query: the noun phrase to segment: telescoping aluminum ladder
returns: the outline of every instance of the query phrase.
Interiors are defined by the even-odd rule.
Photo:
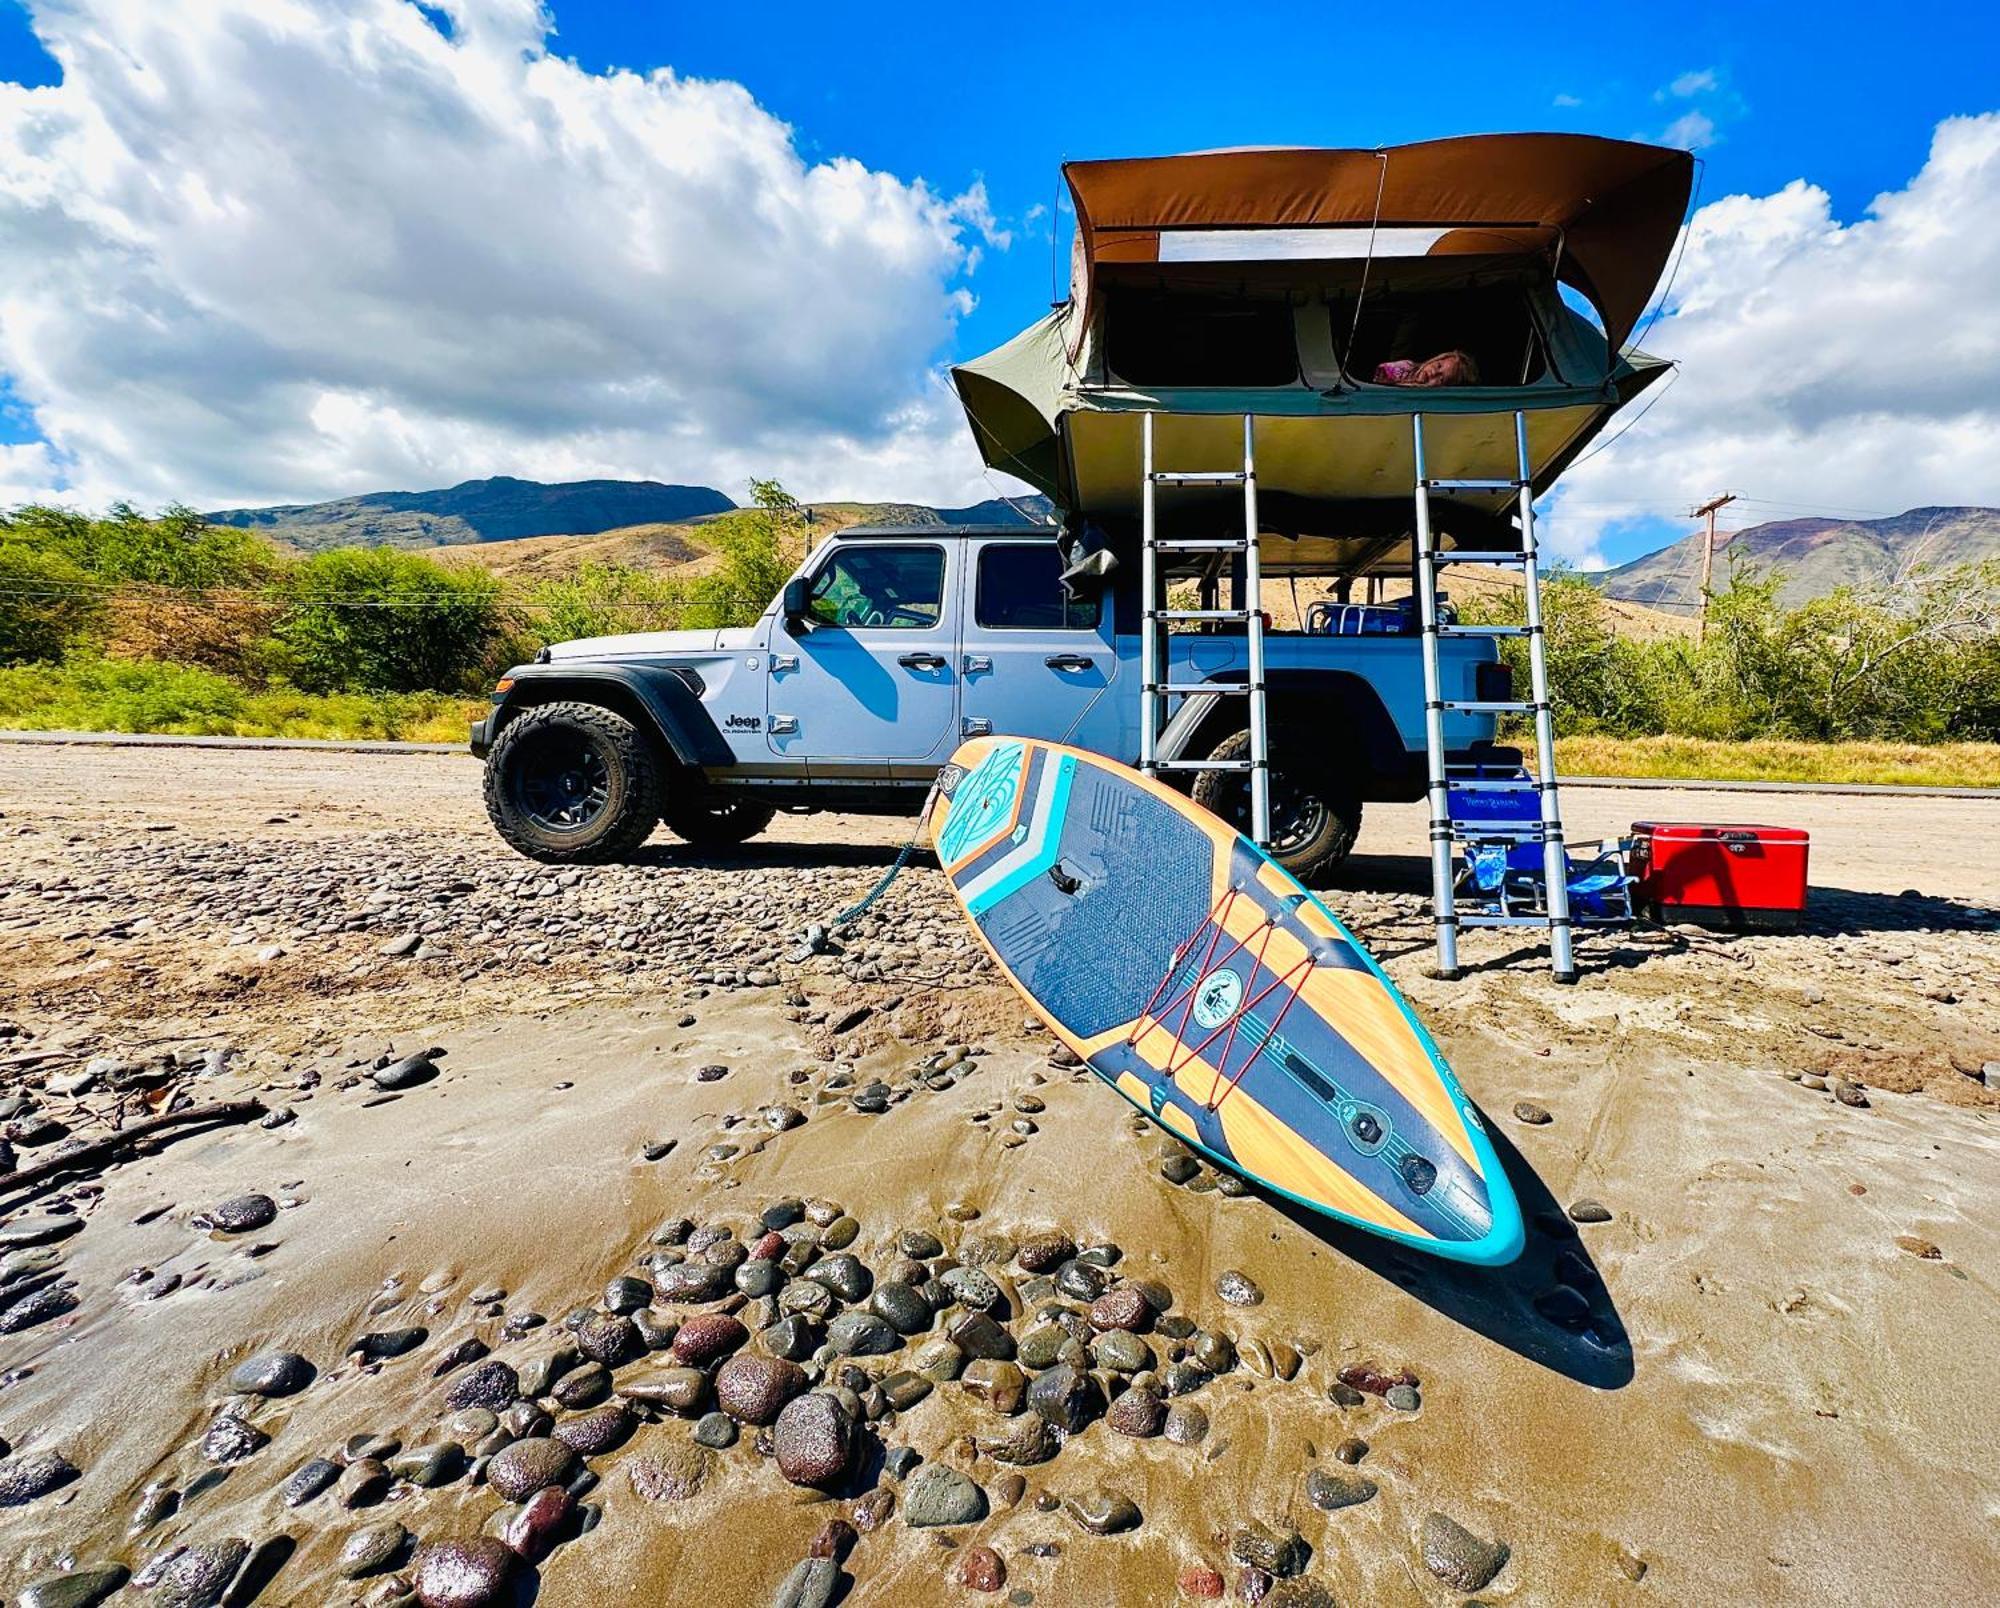
[[[1254,431],[1254,417],[1243,416],[1243,453],[1241,470],[1188,472],[1159,470],[1155,454],[1155,414],[1142,415],[1142,603],[1140,769],[1149,776],[1169,771],[1247,771],[1251,806],[1251,838],[1261,847],[1270,847],[1269,758]],[[1249,754],[1241,760],[1160,759],[1157,745],[1167,723],[1169,699],[1194,692],[1245,697],[1248,711]],[[1170,637],[1176,624],[1200,622],[1242,622],[1246,631],[1247,675],[1244,684],[1173,682]],[[1241,485],[1243,528],[1241,536],[1162,539],[1157,528],[1156,493],[1163,488],[1215,488]],[[1241,558],[1242,591],[1237,608],[1169,608],[1163,555],[1195,553]]]
[[[1514,413],[1518,473],[1512,479],[1453,479],[1429,477],[1422,414],[1413,416],[1417,590],[1419,601],[1426,708],[1427,775],[1438,970],[1446,978],[1458,976],[1457,939],[1461,926],[1544,926],[1548,929],[1553,973],[1559,982],[1575,980],[1566,857],[1555,767],[1553,721],[1547,670],[1525,412]],[[1456,845],[1497,840],[1542,845],[1544,895],[1538,913],[1495,907],[1459,909],[1454,896]],[[1531,715],[1534,725],[1537,765],[1535,778],[1490,778],[1447,764],[1443,717],[1451,712]],[[1446,637],[1527,638],[1531,695],[1526,701],[1447,698],[1442,695],[1439,642]],[[1439,551],[1431,523],[1430,494],[1434,491],[1490,492],[1510,489],[1518,496],[1519,551]],[[1522,571],[1525,625],[1444,624],[1438,616],[1438,573],[1444,565],[1470,563],[1517,567]],[[1454,824],[1449,801],[1452,789],[1464,792],[1534,792],[1538,798],[1537,819],[1508,826],[1489,822],[1469,827]]]

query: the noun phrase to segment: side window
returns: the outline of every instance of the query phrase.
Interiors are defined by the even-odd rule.
[[[943,549],[932,546],[897,546],[856,543],[844,545],[815,577],[810,594],[810,613],[815,620],[837,626],[920,630],[935,627],[941,619],[945,562]]]
[[[980,552],[975,599],[975,620],[979,628],[1025,630],[1094,630],[1100,619],[1101,595],[1067,599],[1059,582],[1063,566],[1061,555],[1053,541],[1033,544],[987,546]]]

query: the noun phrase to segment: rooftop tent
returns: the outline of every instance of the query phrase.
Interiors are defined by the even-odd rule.
[[[1117,524],[1136,516],[1140,494],[1139,415],[1156,412],[1161,464],[1185,470],[1236,468],[1242,414],[1258,416],[1260,510],[1271,533],[1317,539],[1270,553],[1276,565],[1355,567],[1408,524],[1413,475],[1410,414],[1425,413],[1432,475],[1484,479],[1513,473],[1513,412],[1527,411],[1532,472],[1543,490],[1625,403],[1659,378],[1667,365],[1636,350],[1620,350],[1660,276],[1687,202],[1692,163],[1688,153],[1583,136],[1511,135],[1455,139],[1377,151],[1263,150],[1067,165],[1078,220],[1071,300],[1002,347],[953,371],[985,460],[1032,483],[1069,511]],[[1373,384],[1376,363],[1450,349],[1472,355],[1480,383],[1423,389]],[[1463,494],[1434,503],[1443,531],[1491,541],[1509,509],[1506,494]],[[1175,518],[1213,522],[1198,495],[1171,499]],[[1565,284],[1591,305],[1596,323],[1563,300]]]

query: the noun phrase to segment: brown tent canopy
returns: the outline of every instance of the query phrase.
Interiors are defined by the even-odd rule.
[[[1693,158],[1684,151],[1591,136],[1529,133],[1459,137],[1375,150],[1259,149],[1065,164],[1078,222],[1073,331],[1086,330],[1092,291],[1101,273],[1127,265],[1214,264],[1235,259],[1227,231],[1265,231],[1241,253],[1249,259],[1352,260],[1394,243],[1399,255],[1538,257],[1595,306],[1613,351],[1629,337],[1665,266],[1689,198]]]

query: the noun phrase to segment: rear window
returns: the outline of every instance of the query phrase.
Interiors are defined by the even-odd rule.
[[[1109,298],[1106,312],[1107,358],[1111,371],[1122,380],[1138,385],[1238,387],[1288,386],[1299,382],[1299,365],[1291,306],[1284,300],[1250,300],[1199,295],[1118,291]]]
[[[979,555],[974,618],[981,628],[1007,630],[1092,630],[1098,625],[1102,596],[1065,598],[1060,582],[1064,562],[1054,542],[1032,544],[988,546]]]

